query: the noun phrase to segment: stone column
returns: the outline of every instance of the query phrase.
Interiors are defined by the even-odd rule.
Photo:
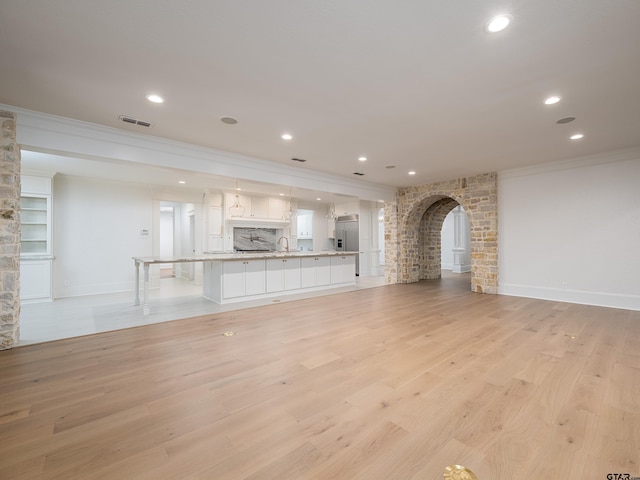
[[[20,301],[19,295],[20,249],[20,226],[19,209],[20,187],[20,149],[16,142],[16,113],[0,110],[0,283],[0,350],[10,348],[18,343],[19,333]]]
[[[396,200],[391,202],[385,202],[384,207],[384,229],[385,267],[385,282],[388,284],[394,284],[398,282],[398,267],[399,263],[398,256],[398,205]]]

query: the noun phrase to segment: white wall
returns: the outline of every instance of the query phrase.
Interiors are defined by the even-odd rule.
[[[150,192],[143,188],[79,177],[56,175],[54,179],[53,213],[54,217],[53,230],[54,239],[53,286],[54,298],[91,294],[133,290],[134,269],[133,256],[152,256],[153,206]],[[142,235],[142,230],[146,230],[149,235]]]
[[[499,293],[513,295],[640,310],[640,151],[622,151],[605,156],[577,159],[546,166],[500,172],[498,180],[499,232]]]

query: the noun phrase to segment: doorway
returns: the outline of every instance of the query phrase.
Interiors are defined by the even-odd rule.
[[[471,271],[470,240],[470,230],[469,221],[463,207],[460,204],[447,214],[442,225],[441,232],[441,269],[450,271],[453,273],[465,273]]]
[[[195,254],[196,246],[196,222],[194,205],[189,203],[166,201],[160,201],[158,250],[161,257],[169,258],[191,256]],[[175,278],[192,281],[195,277],[194,262],[184,262],[186,263],[159,264],[159,275],[161,279],[170,278]]]
[[[159,253],[161,257],[169,258],[174,256],[174,232],[175,228],[174,219],[175,214],[173,205],[168,205],[169,202],[161,202],[160,211],[160,225],[159,230],[160,234],[159,241]],[[161,279],[166,278],[175,278],[174,264],[160,264],[159,266]]]

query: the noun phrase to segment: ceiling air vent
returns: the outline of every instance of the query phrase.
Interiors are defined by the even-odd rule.
[[[152,126],[152,123],[134,118],[129,116],[123,115],[122,114],[119,118],[122,122],[140,126],[147,127],[147,128]]]
[[[355,172],[352,174],[360,176],[364,176],[366,174],[359,172]]]
[[[577,118],[573,116],[568,116],[570,117],[565,117],[558,120],[557,121],[556,123],[558,124],[562,124],[569,123],[575,120]]]
[[[292,161],[300,162],[303,163],[307,161],[305,159],[297,158],[293,157],[295,158],[291,158]]]

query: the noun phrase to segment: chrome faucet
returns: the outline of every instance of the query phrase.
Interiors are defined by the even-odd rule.
[[[284,247],[286,252],[289,253],[289,247],[288,238],[287,238],[284,236],[283,236],[278,239],[277,244],[280,245],[281,240],[283,240],[285,241],[285,245]]]

